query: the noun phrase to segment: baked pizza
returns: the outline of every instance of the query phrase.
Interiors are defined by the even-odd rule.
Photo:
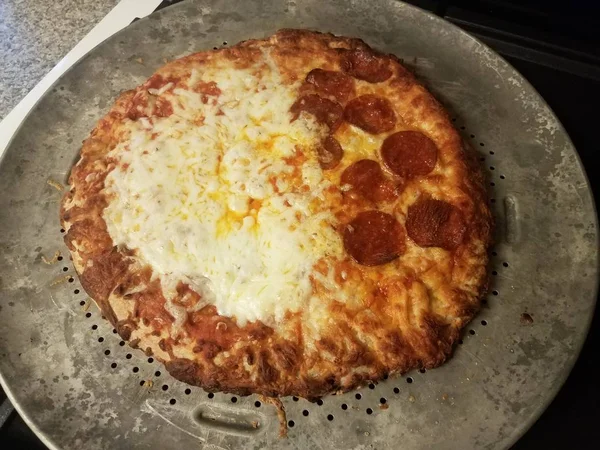
[[[462,327],[475,315],[486,287],[486,269],[492,222],[480,169],[440,104],[393,55],[378,53],[361,40],[302,30],[281,30],[267,39],[246,41],[229,48],[192,54],[166,64],[138,88],[123,93],[83,143],[60,213],[67,243],[82,285],[123,339],[162,362],[173,377],[209,391],[313,398],[355,387],[416,368],[432,368],[442,363],[450,354]]]

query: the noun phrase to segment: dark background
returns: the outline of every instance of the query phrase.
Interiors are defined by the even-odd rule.
[[[549,104],[565,127],[577,149],[587,172],[596,199],[600,197],[598,142],[600,91],[600,1],[580,1],[550,2],[539,0],[499,0],[463,1],[409,0],[407,2],[431,11],[468,31],[497,51],[528,79]],[[548,409],[515,446],[512,450],[577,448],[584,449],[600,448],[600,366],[596,352],[600,345],[600,313],[596,311],[589,335],[578,360],[566,383]],[[0,447],[10,449],[46,449],[27,427],[19,416],[12,412],[0,430]],[[0,408],[0,425],[3,420],[8,405],[5,401]],[[159,8],[178,2],[166,0]],[[0,404],[6,399],[0,390]]]

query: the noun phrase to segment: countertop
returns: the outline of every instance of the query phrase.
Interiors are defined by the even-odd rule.
[[[11,110],[60,60],[70,50],[116,5],[120,0],[58,0],[54,1],[38,0],[0,0],[0,120],[4,118]]]

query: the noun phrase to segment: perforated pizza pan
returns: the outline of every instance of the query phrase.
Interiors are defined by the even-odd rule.
[[[32,112],[10,146],[0,169],[0,364],[2,384],[26,421],[50,448],[208,448],[212,449],[277,448],[434,448],[507,448],[533,423],[563,383],[584,341],[593,310],[598,269],[597,223],[591,193],[575,149],[552,112],[529,84],[497,55],[461,30],[430,14],[395,1],[257,1],[216,0],[210,2],[180,3],[139,21],[97,47],[60,80]],[[166,61],[193,52],[269,35],[281,27],[302,27],[362,38],[375,47],[402,57],[450,110],[465,138],[478,150],[488,178],[490,196],[497,223],[496,244],[491,255],[491,287],[481,312],[467,327],[452,359],[436,370],[410,373],[345,395],[327,397],[316,403],[294,398],[284,399],[290,436],[279,439],[276,409],[254,396],[243,398],[222,394],[210,394],[172,379],[159,364],[126,346],[81,289],[63,243],[58,217],[60,189],[85,137],[121,91],[136,86]]]

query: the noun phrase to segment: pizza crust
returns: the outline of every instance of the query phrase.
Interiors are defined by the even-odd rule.
[[[379,55],[360,40],[301,30],[283,30],[265,40],[246,41],[227,49],[193,54],[167,64],[140,87],[122,94],[83,144],[79,160],[70,173],[70,190],[64,197],[60,213],[67,243],[82,285],[124,340],[164,363],[168,371],[178,380],[210,390],[246,395],[256,393],[271,397],[292,395],[312,399],[334,392],[344,391],[416,368],[432,368],[444,362],[449,356],[462,328],[476,313],[487,287],[487,251],[491,241],[492,218],[487,203],[483,176],[476,158],[452,125],[445,110],[393,55]],[[167,309],[159,278],[139,257],[137,250],[114,245],[102,215],[108,204],[104,181],[120,162],[108,153],[130,137],[126,122],[140,119],[151,108],[156,118],[169,113],[169,105],[147,92],[188,76],[193,68],[199,69],[214,59],[228,60],[240,68],[246,68],[268,49],[282,74],[284,84],[303,79],[311,69],[342,70],[377,79],[353,66],[345,66],[348,51],[359,50],[373,57],[390,76],[385,81],[373,83],[356,77],[356,95],[384,95],[393,106],[399,128],[421,131],[438,146],[437,168],[431,174],[403,182],[401,195],[394,201],[377,206],[404,225],[411,205],[420,198],[433,197],[451,203],[459,208],[468,230],[457,249],[423,248],[406,238],[406,249],[400,257],[384,265],[366,267],[347,257],[336,268],[340,283],[347,283],[360,297],[349,302],[330,302],[326,308],[328,327],[309,334],[301,312],[288,313],[283,324],[267,325],[259,321],[239,325],[234,318],[221,316],[213,305],[203,306],[187,316],[181,332],[172,330],[177,318]],[[343,122],[333,134],[343,148],[355,147],[365,149],[364,157],[378,158],[379,147],[389,132],[377,136]],[[364,199],[356,198],[336,210],[341,229],[367,207]],[[178,301],[199,305],[200,295],[187,285],[178,285]],[[339,184],[343,170],[353,161],[346,155],[338,167],[328,172],[329,180]],[[346,202],[342,189],[331,194],[331,203]],[[203,86],[208,99],[216,86]]]

